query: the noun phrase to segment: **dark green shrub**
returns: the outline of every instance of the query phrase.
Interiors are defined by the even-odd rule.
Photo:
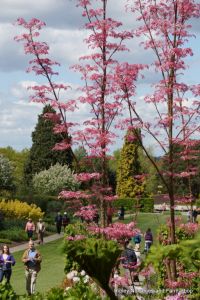
[[[3,280],[1,284],[0,282],[0,300],[14,300],[18,299],[18,297],[14,291],[11,285],[7,283],[4,281]]]
[[[154,210],[154,199],[152,197],[148,196],[147,197],[141,198],[139,201],[139,202],[141,206],[141,207],[140,211],[143,212],[153,212]]]
[[[0,244],[11,244],[12,242],[12,241],[8,239],[0,238]]]
[[[5,229],[9,228],[19,228],[24,230],[26,222],[26,220],[18,219],[6,218],[5,220],[4,218],[3,225],[3,229],[7,230]]]
[[[134,203],[135,200],[132,198],[121,198],[119,199],[118,199],[113,202],[113,206],[117,209],[119,209],[122,205],[124,206],[126,211],[128,210],[129,211],[133,211]]]
[[[27,241],[27,235],[25,231],[19,228],[15,227],[13,228],[12,228],[8,230],[2,230],[1,233],[1,238],[6,239],[7,239],[18,242],[21,241]]]
[[[45,223],[46,225],[45,224],[46,228],[45,226],[47,232],[54,232],[52,233],[57,232],[56,227],[54,224]]]
[[[56,213],[54,212],[62,211],[63,209],[64,204],[63,201],[59,201],[54,199],[55,200],[51,199],[53,200],[49,200],[47,204],[47,210],[46,208],[47,213],[51,215],[51,213]]]
[[[124,206],[126,211],[129,211],[134,212],[139,204],[141,213],[142,212],[153,212],[154,208],[154,201],[152,197],[148,196],[144,197],[139,199],[139,200],[132,198],[123,198],[117,199],[117,200],[113,202],[113,206],[117,209],[119,209],[122,205]]]
[[[56,287],[52,288],[49,292],[48,290],[47,297],[46,299],[51,300],[62,300],[67,299],[67,296],[66,298],[64,294],[64,290],[63,288]]]

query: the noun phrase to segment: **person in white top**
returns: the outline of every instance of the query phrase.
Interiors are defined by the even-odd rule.
[[[141,262],[141,255],[140,248],[140,244],[136,244],[134,249],[137,259],[137,264],[138,266]]]
[[[36,225],[36,230],[38,237],[38,242],[39,244],[43,244],[43,241],[45,229],[45,225],[42,219],[39,219],[39,220]]]

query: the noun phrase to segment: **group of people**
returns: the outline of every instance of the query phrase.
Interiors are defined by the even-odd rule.
[[[28,247],[23,254],[22,258],[22,262],[23,262],[25,267],[26,289],[26,290],[29,296],[35,293],[35,287],[36,283],[37,275],[41,268],[41,263],[42,259],[41,255],[39,251],[35,249],[34,245],[34,241],[30,240],[28,246]],[[14,257],[10,252],[8,245],[3,245],[2,250],[2,252],[0,256],[0,281],[1,283],[5,276],[5,279],[8,284],[10,281],[11,276],[12,272],[12,266],[14,266],[16,262],[15,261]]]
[[[124,246],[124,251],[122,252],[121,259],[122,266],[130,273],[130,276],[132,276],[131,280],[138,282],[139,278],[135,271],[138,265],[140,265],[141,261],[141,257],[140,244],[142,239],[142,235],[138,232],[133,238],[125,241]],[[144,235],[145,244],[145,248],[144,252],[148,253],[150,248],[153,243],[153,236],[150,228],[148,228]],[[131,274],[134,274],[133,277]]]
[[[145,244],[144,252],[148,253],[150,248],[153,243],[153,236],[152,232],[150,228],[148,228],[143,236],[144,236],[144,240]],[[142,238],[142,234],[139,233],[135,235],[132,239],[132,240],[135,244],[136,245],[137,245],[139,249]]]
[[[45,229],[45,224],[41,218],[39,220],[36,224],[36,226],[31,218],[29,218],[25,226],[25,231],[27,232],[27,236],[29,240],[32,240],[34,234],[36,231],[38,238],[38,243],[41,244],[39,243],[43,244]]]
[[[44,240],[44,234],[46,229],[45,228],[45,224],[41,218],[40,218],[36,224],[36,226],[31,218],[29,218],[25,226],[25,231],[27,232],[27,236],[29,240],[32,240],[34,233],[36,233],[38,237],[38,242],[39,244],[43,244]],[[55,218],[55,222],[56,228],[57,233],[59,234],[61,233],[62,225],[65,231],[66,226],[69,224],[70,220],[69,216],[67,214],[65,211],[63,217],[60,212],[58,212]]]
[[[60,212],[58,212],[55,218],[55,222],[57,233],[59,234],[61,233],[62,225],[65,232],[65,230],[66,226],[70,223],[70,219],[67,213],[68,212],[64,212],[64,213],[63,217]]]

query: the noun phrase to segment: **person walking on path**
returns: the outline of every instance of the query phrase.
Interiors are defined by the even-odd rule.
[[[28,245],[28,249],[23,253],[22,260],[25,266],[26,288],[28,295],[31,295],[35,293],[35,290],[37,275],[41,268],[41,263],[42,259],[41,255],[38,250],[36,250],[34,246],[34,242],[31,240],[30,240]]]
[[[38,242],[39,244],[43,244],[44,235],[45,229],[45,225],[42,219],[39,219],[39,220],[36,225],[36,232],[38,236]]]
[[[67,226],[69,224],[70,220],[68,214],[67,216],[67,212],[64,212],[64,214],[62,220],[62,224],[65,232],[66,225]]]
[[[187,213],[187,221],[188,223],[192,222],[192,215],[191,210],[188,210]]]
[[[198,212],[195,208],[192,212],[192,219],[193,223],[194,223],[198,222],[195,220],[197,220]]]
[[[132,239],[136,246],[137,244],[140,245],[141,241],[141,234],[139,233],[137,233]]]
[[[60,234],[61,233],[62,223],[62,216],[60,212],[58,212],[56,217],[55,218],[55,222],[57,233]]]
[[[33,219],[29,218],[27,224],[26,222],[25,230],[27,233],[28,239],[31,240],[35,231],[35,225],[32,220]]]
[[[120,207],[119,214],[119,220],[124,220],[125,210],[124,206],[123,205]]]
[[[145,252],[149,253],[148,252],[150,248],[153,243],[153,236],[150,228],[148,228],[146,232],[144,237],[145,241]]]
[[[141,255],[140,248],[140,244],[135,244],[134,250],[137,258],[137,265],[140,265],[141,263]]]
[[[106,211],[107,215],[107,225],[113,224],[112,223],[112,219],[115,209],[111,206],[113,205],[109,203],[108,207],[107,208],[107,213]]]
[[[9,247],[7,245],[3,245],[2,250],[2,252],[0,256],[0,281],[1,283],[4,277],[6,278],[6,283],[9,283],[10,281],[11,276],[12,272],[12,266],[16,265],[15,264],[15,260],[13,256],[10,253]]]
[[[133,248],[133,245],[130,240],[126,240],[124,246],[124,250],[122,253],[121,258],[121,262],[124,269],[125,269],[125,273],[126,273],[128,277],[130,277],[131,282],[129,283],[133,283],[135,281],[139,281],[138,277],[135,273],[135,270],[137,266],[137,257],[135,252]]]

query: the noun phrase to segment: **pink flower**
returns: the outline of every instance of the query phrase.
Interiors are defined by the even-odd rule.
[[[81,207],[79,211],[78,211],[73,215],[76,216],[81,217],[83,219],[87,221],[90,221],[95,220],[93,219],[97,216],[98,212],[98,209],[97,211],[96,205],[89,205]]]
[[[104,235],[107,239],[111,239],[116,240],[123,243],[125,240],[131,238],[139,232],[139,230],[134,228],[135,227],[135,223],[134,222],[130,222],[129,224],[120,223],[116,222],[117,223],[111,224],[107,227],[103,228],[101,228],[94,226],[89,227],[89,229],[93,232],[98,234],[100,233],[104,234]]]
[[[76,179],[79,181],[83,182],[88,181],[92,179],[99,180],[101,178],[101,174],[96,172],[97,173],[83,173],[75,174]]]
[[[59,198],[74,199],[89,199],[93,196],[92,194],[88,194],[84,192],[76,191],[77,192],[71,191],[63,191],[59,194]]]
[[[69,236],[65,239],[71,241],[84,240],[86,237],[83,235],[77,235],[73,236]]]

